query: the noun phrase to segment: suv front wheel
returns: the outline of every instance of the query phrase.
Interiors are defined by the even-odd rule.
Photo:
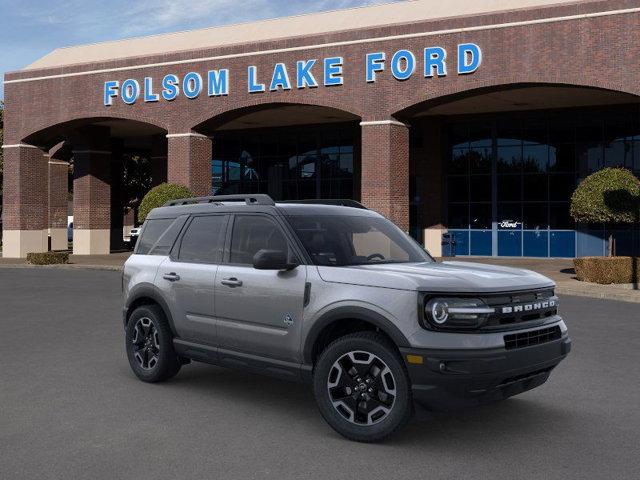
[[[172,334],[164,313],[161,308],[156,305],[144,305],[135,309],[131,314],[127,323],[125,339],[127,356],[132,370],[140,380],[152,383],[167,380],[176,375],[180,369],[181,364],[173,348]]]
[[[405,425],[412,415],[413,407],[410,383],[405,367],[394,346],[382,335],[371,332],[359,332],[342,337],[331,343],[321,354],[316,364],[314,374],[314,394],[322,416],[338,433],[352,440],[364,442],[372,442],[384,439]]]

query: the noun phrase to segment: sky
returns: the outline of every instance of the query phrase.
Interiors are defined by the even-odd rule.
[[[154,34],[194,29],[292,15],[389,2],[390,0],[173,0],[112,0],[108,2],[95,0],[69,0],[65,1],[37,0],[0,0],[0,75],[4,76],[4,72],[18,70],[28,65],[56,48]],[[0,83],[0,99],[4,99],[4,88]]]

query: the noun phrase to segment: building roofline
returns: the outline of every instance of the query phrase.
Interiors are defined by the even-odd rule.
[[[409,0],[311,13],[195,29],[57,48],[16,73],[122,60],[139,57],[150,57],[211,48],[230,47],[246,44],[280,41],[288,39],[340,33],[349,31],[427,21],[445,20],[449,18],[461,18],[500,13],[593,3],[600,0],[475,0],[471,2],[464,0],[448,0],[444,3],[433,0]]]

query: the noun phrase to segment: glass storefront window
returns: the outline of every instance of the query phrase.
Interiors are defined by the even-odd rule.
[[[570,215],[570,198],[580,179],[605,167],[626,167],[640,175],[640,107],[632,105],[545,111],[500,113],[462,118],[464,123],[453,123],[447,127],[449,142],[446,175],[448,227],[455,230],[456,237],[469,239],[462,250],[472,255],[485,254],[541,256],[574,256],[581,241],[576,235],[576,226]],[[488,239],[492,234],[494,250],[487,254]]]
[[[315,198],[354,198],[354,148],[359,135],[359,127],[355,124],[337,124],[320,127],[299,127],[238,131],[226,131],[218,133],[213,141],[212,191],[217,194],[254,193],[267,193],[277,200]]]
[[[492,224],[492,208],[491,203],[472,203],[470,210],[470,229],[490,229]]]
[[[497,169],[498,173],[519,173],[522,169],[522,145],[512,145],[508,146],[497,146],[497,153],[498,157],[497,162]]]

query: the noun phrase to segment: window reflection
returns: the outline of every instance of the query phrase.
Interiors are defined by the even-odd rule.
[[[267,193],[277,200],[328,197],[353,199],[354,150],[355,139],[359,138],[359,128],[352,123],[322,128],[305,127],[281,129],[222,132],[214,139],[212,169],[212,192],[216,194],[241,193]]]
[[[445,168],[447,199],[447,226],[451,229],[490,229],[494,223],[497,229],[511,231],[571,230],[577,228],[569,215],[570,197],[580,179],[605,167],[626,167],[640,174],[640,118],[637,107],[619,106],[614,111],[610,109],[582,109],[501,114],[479,117],[449,125],[446,130],[449,143]],[[521,237],[526,242],[533,237],[541,243],[536,255],[545,253],[543,242],[548,240],[554,253],[553,242],[557,235],[528,234]],[[510,237],[505,233],[497,243]],[[523,252],[533,251],[524,245]],[[475,251],[472,243],[469,251]]]

